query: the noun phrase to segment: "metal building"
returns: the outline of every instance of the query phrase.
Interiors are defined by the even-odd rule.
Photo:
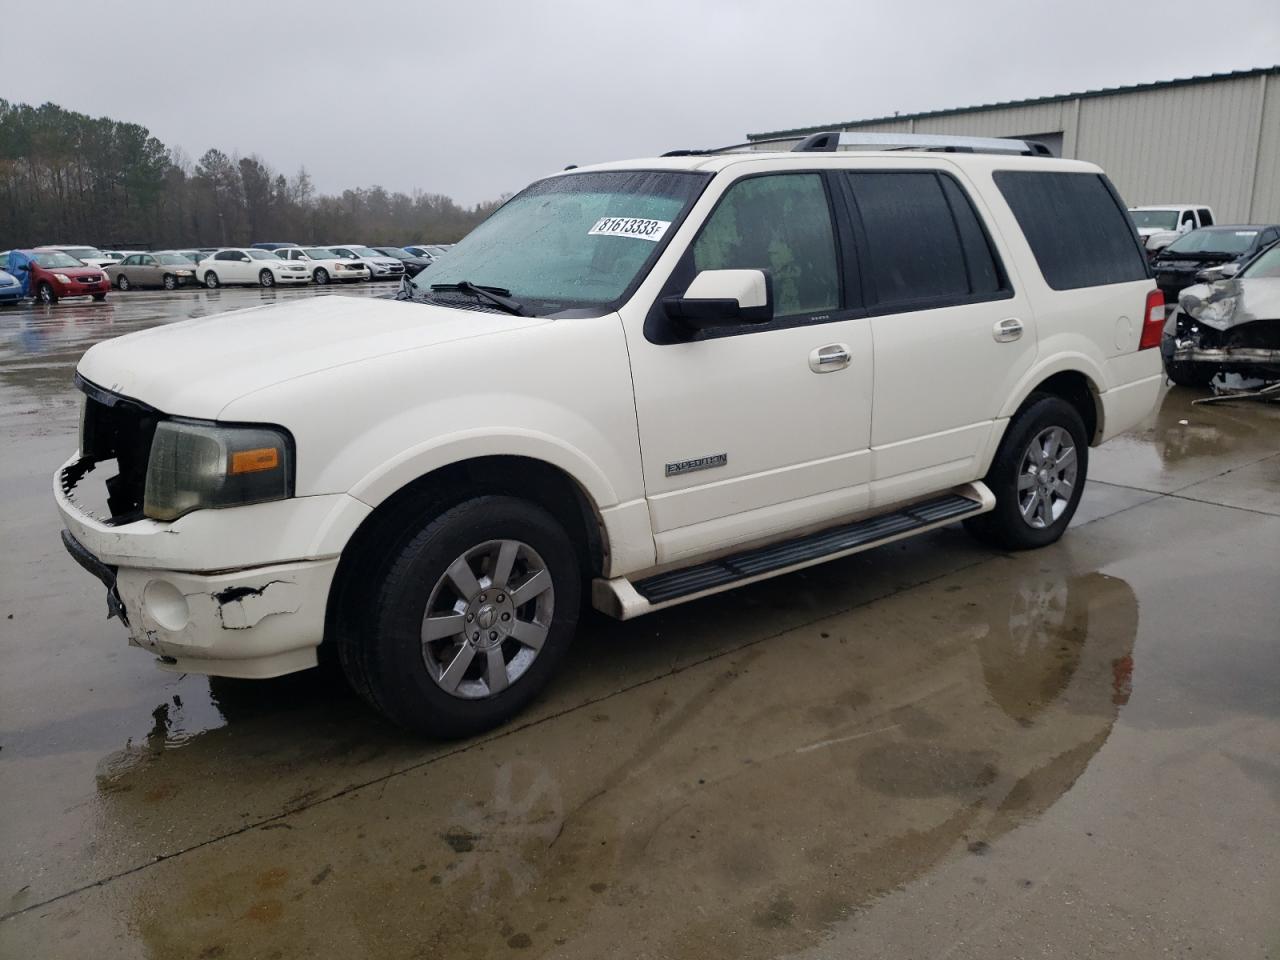
[[[1103,166],[1129,205],[1175,202],[1209,203],[1220,223],[1280,222],[1280,70],[1280,66],[1000,103],[838,123],[748,135],[749,140],[807,135],[828,130],[932,133],[1033,138],[1044,142],[1055,155],[1090,160]]]

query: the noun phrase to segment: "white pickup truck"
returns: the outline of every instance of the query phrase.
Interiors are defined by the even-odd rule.
[[[1213,225],[1215,221],[1211,208],[1202,204],[1164,204],[1129,207],[1128,212],[1149,254],[1153,254],[1163,249],[1183,235],[1195,229]]]
[[[826,135],[785,153],[701,152],[573,169],[528,186],[394,299],[315,298],[185,321],[103,342],[86,352],[75,376],[86,403],[79,448],[53,478],[68,550],[107,586],[110,609],[165,668],[253,679],[305,669],[330,650],[359,692],[396,723],[436,736],[466,735],[509,718],[545,685],[570,643],[583,601],[625,619],[954,523],[1003,548],[1042,547],[1063,535],[1086,482],[1089,448],[1133,427],[1151,412],[1163,382],[1159,349],[1165,308],[1121,199],[1096,165],[1040,156],[1022,141],[929,141],[867,152],[853,135]]]

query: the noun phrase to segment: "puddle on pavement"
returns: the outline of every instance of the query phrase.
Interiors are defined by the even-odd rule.
[[[812,942],[823,930],[949,857],[985,855],[1009,830],[1044,811],[1070,789],[1104,741],[1131,691],[1138,602],[1126,582],[1098,573],[1079,575],[998,558],[927,587],[802,628],[530,728],[468,749],[149,869],[127,890],[110,891],[154,956],[236,955],[243,948],[300,952],[346,949],[380,955],[480,957],[514,950],[580,956],[627,954],[768,956]],[[253,739],[235,740],[235,720],[170,755],[199,752],[205,774],[194,784],[175,779],[166,762],[127,764],[100,784],[101,826],[118,843],[142,843],[195,806],[233,804],[245,781],[216,766],[239,755],[256,780]],[[306,768],[279,769],[305,785]]]

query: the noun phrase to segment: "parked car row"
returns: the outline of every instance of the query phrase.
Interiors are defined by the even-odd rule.
[[[413,278],[446,251],[445,244],[410,249],[387,246],[373,248],[358,243],[322,247],[277,243],[259,243],[248,247],[200,248],[166,251],[104,251],[92,246],[56,245],[0,252],[0,305],[16,303],[29,296],[49,304],[68,297],[89,296],[101,301],[113,286],[121,291],[152,286],[168,290],[197,285],[212,289],[233,284],[271,286],[400,279],[407,275]]]

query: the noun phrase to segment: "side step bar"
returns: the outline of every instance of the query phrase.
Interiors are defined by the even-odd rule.
[[[634,582],[624,577],[609,579],[598,578],[593,582],[592,597],[594,607],[620,620],[630,619],[656,610],[852,554],[993,510],[996,499],[981,481],[960,486],[941,496],[911,504],[894,511],[680,568],[651,575]]]

